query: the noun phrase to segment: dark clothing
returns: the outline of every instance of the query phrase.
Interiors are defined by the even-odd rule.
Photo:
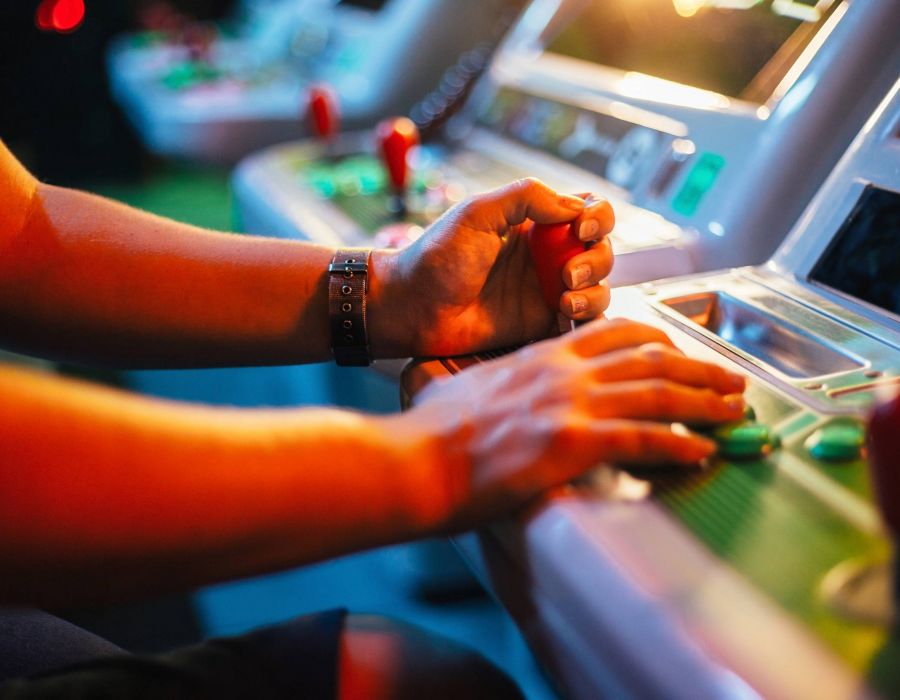
[[[43,611],[24,608],[0,608],[0,684],[11,678],[40,673],[105,656],[127,653],[114,644],[77,626]]]
[[[98,638],[85,632],[84,642],[87,646],[79,651],[69,636],[69,650],[57,656],[62,659],[79,659],[78,663],[11,680],[0,686],[0,700],[18,700],[22,698],[146,698],[161,699],[250,698],[333,699],[337,694],[339,642],[346,611],[335,610],[299,618],[240,636],[212,639],[198,645],[159,655],[131,655],[110,644],[108,649],[96,648]],[[55,643],[43,645],[51,650],[48,657],[56,655]],[[29,643],[33,647],[40,646],[40,641]]]

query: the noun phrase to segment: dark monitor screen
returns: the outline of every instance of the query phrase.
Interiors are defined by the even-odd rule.
[[[900,194],[869,185],[864,191],[851,213],[810,274],[811,280],[896,314],[900,316]]]
[[[627,71],[634,71],[758,103],[765,102],[824,20],[837,5],[836,0],[759,0],[755,1],[713,0],[585,0],[574,13],[560,12],[542,34],[546,51]]]
[[[345,5],[354,6],[374,11],[380,10],[387,4],[388,0],[339,0],[339,5]]]

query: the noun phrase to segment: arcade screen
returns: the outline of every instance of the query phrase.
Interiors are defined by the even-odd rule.
[[[819,27],[838,4],[836,0],[583,0],[575,3],[580,9],[559,13],[543,33],[542,42],[549,52],[627,71],[634,71],[758,103],[764,103]]]
[[[900,194],[870,186],[865,190],[841,229],[810,274],[811,280],[894,313],[900,316]]]

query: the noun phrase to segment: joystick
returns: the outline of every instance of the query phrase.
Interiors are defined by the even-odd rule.
[[[392,191],[392,196],[389,205],[392,214],[398,219],[407,215],[406,193],[409,168],[407,159],[409,151],[419,143],[419,132],[413,121],[405,117],[399,117],[381,121],[376,128],[376,134],[377,144],[383,158]]]
[[[183,30],[183,41],[191,61],[198,63],[210,64],[212,57],[212,51],[216,38],[216,30],[211,24],[200,22],[195,22],[185,26]]]
[[[584,250],[584,244],[578,237],[575,227],[572,223],[560,223],[558,224],[537,224],[528,232],[528,243],[545,303],[553,311],[558,312],[560,299],[565,289],[562,277],[562,268],[568,260]],[[559,313],[560,330],[564,332],[572,329],[574,323]]]
[[[333,155],[335,138],[339,131],[340,117],[336,94],[329,86],[322,84],[311,85],[307,93],[307,114],[311,131],[315,138],[324,143],[325,149],[329,156]]]
[[[900,416],[900,415],[900,390],[891,397],[877,404],[870,418],[867,443],[874,493],[881,510],[882,516],[894,540],[896,549],[898,536],[900,536]],[[900,600],[900,577],[898,573],[898,559],[895,552],[893,592],[895,601]]]

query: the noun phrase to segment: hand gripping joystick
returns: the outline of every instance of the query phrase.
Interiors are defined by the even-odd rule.
[[[571,222],[556,224],[536,224],[528,234],[528,243],[545,303],[551,311],[559,312],[560,298],[565,289],[562,277],[562,270],[567,261],[585,249],[584,244],[578,237],[575,227]],[[573,323],[559,313],[560,331],[571,330]]]
[[[389,180],[394,195],[390,204],[392,213],[398,218],[405,216],[407,210],[405,197],[409,170],[407,157],[410,150],[419,143],[418,129],[413,121],[405,117],[399,117],[385,120],[379,123],[376,129],[377,144],[383,157]]]
[[[337,98],[333,90],[328,85],[320,84],[310,86],[307,95],[307,114],[312,134],[325,145],[326,150],[330,152],[333,148],[333,144],[336,136],[339,131],[340,117]]]
[[[900,531],[900,392],[896,392],[893,397],[880,402],[875,408],[870,418],[868,438],[867,442],[871,473],[875,495],[886,523],[895,542],[894,595],[894,601],[900,600],[900,576],[898,571],[897,542]]]

